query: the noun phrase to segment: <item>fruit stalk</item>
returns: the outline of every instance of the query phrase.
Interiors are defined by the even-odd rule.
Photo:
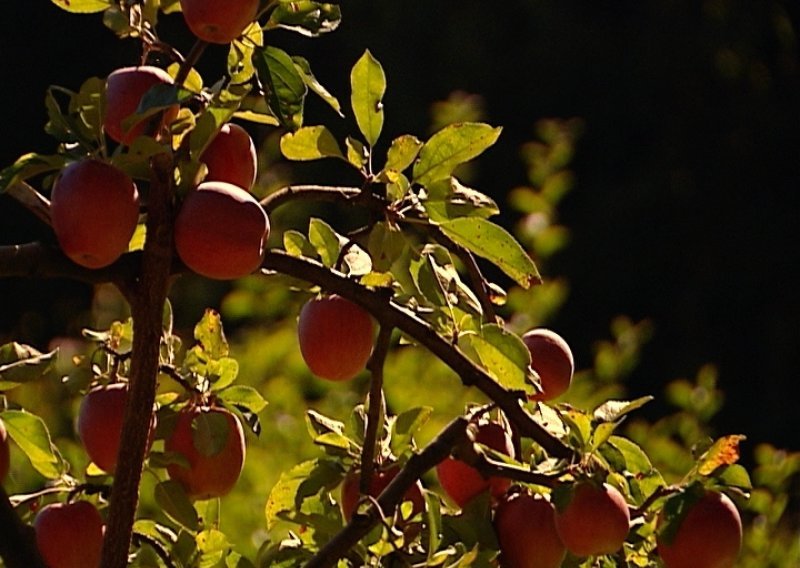
[[[172,196],[171,157],[163,154],[153,158],[147,222],[147,237],[142,258],[140,279],[130,287],[128,298],[134,323],[133,351],[135,355],[131,361],[130,391],[124,417],[115,479],[112,491],[101,565],[105,568],[126,568],[135,514],[138,503],[138,492],[151,424],[159,363],[162,317],[163,308],[168,292],[172,259]]]

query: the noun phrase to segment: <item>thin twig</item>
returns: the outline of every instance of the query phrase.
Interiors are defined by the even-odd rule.
[[[378,441],[378,435],[381,429],[383,422],[382,418],[385,414],[385,403],[383,391],[383,371],[385,360],[389,350],[392,331],[390,326],[381,326],[375,348],[366,366],[371,372],[370,390],[368,397],[369,402],[365,440],[362,449],[359,487],[361,495],[368,495],[375,466],[375,458]]]
[[[50,202],[42,195],[26,182],[22,181],[11,185],[6,189],[6,193],[34,214],[37,218],[48,226],[51,226]]]

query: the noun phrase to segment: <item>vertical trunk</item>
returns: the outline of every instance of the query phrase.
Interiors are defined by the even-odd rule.
[[[139,279],[133,283],[128,293],[134,325],[133,356],[131,361],[130,392],[124,418],[121,442],[112,492],[101,564],[103,568],[126,568],[132,530],[138,503],[138,494],[154,402],[162,331],[162,313],[168,290],[172,257],[172,171],[171,156],[164,154],[154,158],[148,200],[147,234]]]

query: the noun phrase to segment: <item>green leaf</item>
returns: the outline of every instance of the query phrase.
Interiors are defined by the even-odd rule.
[[[578,410],[564,410],[560,415],[562,420],[567,424],[570,433],[575,439],[579,446],[584,449],[588,447],[591,435],[591,422],[590,417]]]
[[[216,529],[207,529],[197,534],[195,539],[200,556],[197,560],[196,565],[199,568],[214,568],[227,556],[231,546],[224,533]]]
[[[341,21],[341,11],[339,5],[306,0],[288,2],[282,1],[273,11],[264,29],[268,30],[280,28],[292,31],[310,37],[314,37],[334,31],[339,25]]]
[[[294,132],[288,132],[280,138],[280,148],[282,153],[287,159],[299,161],[309,161],[329,157],[345,159],[339,146],[333,135],[327,127],[321,126],[310,126],[301,128]]]
[[[405,411],[396,416],[392,422],[391,443],[392,449],[395,454],[401,454],[403,449],[408,445],[416,433],[429,419],[433,411],[433,407],[423,407],[413,408]]]
[[[212,390],[217,391],[226,388],[233,383],[238,375],[239,369],[239,365],[237,361],[230,357],[222,357],[220,359],[209,361],[206,368],[206,375],[211,383]]]
[[[451,239],[479,256],[488,260],[494,264],[525,289],[541,282],[541,278],[535,265],[526,252],[510,233],[501,227],[485,219],[477,217],[465,217],[451,220],[440,224],[442,231]]]
[[[384,115],[382,99],[386,89],[386,77],[380,64],[371,54],[368,49],[356,63],[351,72],[351,103],[358,126],[369,145],[374,146],[378,139],[382,129],[384,120]]]
[[[343,476],[342,468],[335,461],[316,459],[301,463],[282,473],[278,481],[272,488],[265,507],[265,513],[267,524],[267,529],[271,530],[281,520],[294,518],[301,509],[304,501],[324,489],[329,491],[339,484]]]
[[[735,487],[746,490],[752,489],[752,483],[748,472],[746,468],[738,463],[723,467],[717,478],[727,486],[731,487]]]
[[[65,164],[65,157],[58,155],[45,155],[34,153],[28,153],[17,159],[12,165],[0,170],[0,194],[4,193],[10,186],[41,174],[61,170]]]
[[[203,352],[209,359],[216,360],[226,357],[229,353],[229,347],[222,328],[221,317],[217,311],[210,309],[206,309],[203,317],[196,325],[194,329],[194,337],[202,347]]]
[[[619,470],[626,470],[635,475],[650,473],[654,468],[649,458],[643,449],[634,442],[627,438],[619,436],[611,436],[608,440],[608,445],[620,452],[624,460],[624,466]]]
[[[64,466],[52,443],[49,432],[46,425],[42,419],[35,415],[21,410],[7,410],[0,414],[9,435],[28,458],[33,466],[40,474],[49,479],[56,479],[62,476]]]
[[[345,430],[345,426],[343,422],[333,419],[313,410],[308,410],[306,416],[307,426],[313,439],[326,433],[330,433],[343,434]]]
[[[655,398],[652,396],[645,396],[631,401],[625,401],[609,400],[594,410],[593,415],[594,419],[603,422],[615,422],[627,414],[641,407]]]
[[[73,13],[96,13],[101,12],[112,6],[115,3],[110,0],[52,0],[53,4],[54,4],[63,10]]]
[[[341,247],[341,243],[338,235],[327,223],[320,219],[316,218],[312,218],[309,223],[309,241],[315,248],[320,257],[323,264],[328,267],[334,266],[338,258]]]
[[[423,143],[413,135],[403,135],[393,140],[387,154],[387,160],[383,171],[402,172],[411,165],[416,158],[423,145]]]
[[[296,130],[302,126],[304,101],[308,89],[292,58],[284,51],[272,46],[265,46],[254,51],[253,60],[259,79],[267,90],[267,99],[271,109],[280,121],[281,125],[292,131]]]
[[[418,159],[413,168],[413,181],[422,185],[426,185],[442,179],[449,178],[457,166],[476,157],[496,142],[502,130],[483,123],[457,123],[445,127],[433,135],[421,148]]]
[[[210,457],[218,454],[225,448],[230,432],[231,427],[225,414],[218,412],[201,412],[192,419],[192,438],[194,447],[201,455]]]
[[[499,213],[499,208],[494,200],[478,191],[462,185],[456,178],[452,177],[445,180],[441,180],[428,185],[424,196],[421,200],[423,206],[433,222],[445,222],[453,218],[472,216],[486,218]]]
[[[269,404],[254,387],[245,385],[234,385],[217,392],[217,398],[227,404],[245,408],[249,411],[256,414],[262,411]]]
[[[357,169],[360,171],[364,170],[368,162],[369,152],[362,142],[350,136],[346,137],[347,155],[347,161]]]
[[[0,346],[0,391],[37,379],[49,371],[54,364],[59,350],[43,354],[34,348],[30,346],[13,342]]]
[[[291,56],[303,80],[309,89],[317,95],[333,109],[339,116],[344,117],[341,109],[341,105],[337,98],[330,93],[318,80],[313,73],[309,63],[305,58],[298,56]]]
[[[199,520],[198,515],[183,487],[176,481],[168,480],[161,482],[155,486],[154,493],[155,500],[162,512],[166,514],[172,520],[190,531],[197,531]]]
[[[304,235],[298,231],[292,230],[287,230],[283,236],[284,247],[287,253],[296,257],[304,256],[310,258],[316,258],[317,254],[316,250]]]
[[[495,380],[509,390],[520,390],[533,395],[536,391],[534,384],[529,380],[527,370],[530,364],[530,352],[520,338],[515,334],[495,324],[482,325],[480,333],[468,332],[459,337],[459,342],[463,341],[476,352],[482,365]]]

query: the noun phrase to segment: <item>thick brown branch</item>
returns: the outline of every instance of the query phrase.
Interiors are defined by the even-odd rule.
[[[0,246],[0,278],[16,277],[41,279],[62,278],[93,284],[106,283],[110,282],[119,284],[132,278],[139,268],[141,257],[140,253],[128,253],[110,266],[100,269],[90,269],[79,266],[68,259],[56,246],[38,242],[24,244]]]
[[[401,503],[406,492],[422,475],[449,455],[452,447],[466,439],[467,418],[459,417],[454,420],[418,454],[413,455],[380,495],[367,508],[363,513],[356,513],[346,527],[336,535],[306,564],[306,568],[322,568],[336,566],[338,561],[382,519],[382,512],[392,512]]]
[[[383,211],[386,204],[383,200],[372,194],[366,193],[357,187],[343,187],[312,185],[295,185],[282,188],[272,193],[259,202],[268,214],[290,201],[301,200],[349,203],[353,204],[360,203],[371,209]]]
[[[310,259],[294,257],[279,251],[271,251],[266,255],[262,267],[287,274],[316,284],[329,291],[339,294],[364,307],[380,321],[381,325],[395,327],[413,338],[451,368],[467,386],[475,386],[500,407],[509,419],[515,423],[521,435],[532,438],[552,456],[571,460],[574,454],[572,450],[548,432],[531,417],[520,404],[520,395],[504,388],[473,362],[456,346],[438,334],[412,311],[395,303],[383,292],[367,288],[339,273],[331,270],[319,263]]]
[[[110,505],[101,565],[105,568],[125,568],[131,541],[132,531],[138,500],[139,487],[154,403],[160,351],[162,313],[168,290],[172,257],[172,172],[170,156],[162,154],[153,159],[147,227],[147,237],[143,254],[141,275],[129,297],[134,325],[133,351],[135,355],[131,361],[130,392],[123,422],[122,435]]]

